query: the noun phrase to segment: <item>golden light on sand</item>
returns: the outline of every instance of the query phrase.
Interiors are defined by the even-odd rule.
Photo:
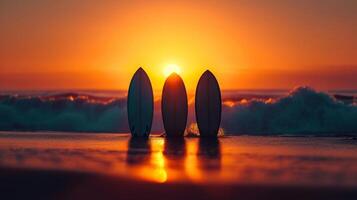
[[[150,140],[150,146],[146,146],[150,149],[145,149],[145,147],[142,147],[137,154],[131,155],[128,156],[139,158],[135,163],[128,168],[128,172],[132,172],[135,177],[145,180],[159,183],[163,183],[167,181],[168,177],[166,166],[165,159],[163,152],[164,148],[164,142],[163,138],[155,138]],[[146,155],[146,150],[148,151]]]
[[[164,140],[160,139],[161,140],[152,140],[151,152],[152,151],[153,152],[151,155],[150,163],[153,167],[152,171],[147,173],[146,172],[146,176],[151,177],[149,178],[156,182],[163,183],[167,181],[167,174],[165,165],[165,161],[163,153],[164,144]]]
[[[170,64],[168,65],[163,69],[163,73],[165,77],[168,77],[170,74],[175,73],[179,74],[180,76],[181,72],[181,68],[178,65],[174,64]]]
[[[187,154],[185,162],[185,171],[192,181],[197,181],[201,179],[202,179],[202,174],[199,169],[198,164],[197,154],[198,152],[198,141],[197,140],[187,143],[187,146],[186,146],[188,154]]]

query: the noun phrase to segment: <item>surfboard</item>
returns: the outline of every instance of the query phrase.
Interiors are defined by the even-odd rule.
[[[165,81],[162,93],[161,109],[163,122],[166,136],[170,137],[173,136],[183,136],[186,127],[188,110],[188,106],[187,95],[184,83],[180,76],[176,73],[172,73]]]
[[[196,90],[195,99],[195,107],[196,119],[199,131],[201,137],[210,136],[217,136],[219,130],[221,119],[221,94],[218,82],[213,74],[207,69],[202,75],[199,80]]]
[[[132,78],[130,84],[128,92],[127,103],[127,109],[129,126],[132,136],[142,136],[146,137],[150,134],[153,118],[154,104],[153,95],[153,91],[150,80],[146,72],[140,67],[135,73]]]

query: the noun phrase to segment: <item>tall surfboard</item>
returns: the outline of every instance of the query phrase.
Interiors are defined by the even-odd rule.
[[[165,132],[167,137],[174,136],[183,136],[186,128],[188,109],[188,104],[187,95],[184,83],[180,76],[176,73],[172,73],[166,80],[163,88],[162,95],[162,100],[161,104],[162,110],[162,115]]]
[[[127,104],[128,118],[129,126],[132,136],[142,136],[147,137],[150,133],[153,119],[154,103],[153,95],[153,91],[150,80],[146,72],[140,67],[133,76],[129,86]]]
[[[219,130],[221,119],[221,94],[218,82],[213,74],[207,69],[202,75],[199,80],[196,90],[195,99],[195,107],[196,119],[200,134],[201,137],[212,136],[217,136]]]

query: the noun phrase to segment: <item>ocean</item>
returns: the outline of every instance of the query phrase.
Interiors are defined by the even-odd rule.
[[[222,92],[222,135],[216,139],[201,139],[197,137],[187,137],[172,139],[162,137],[163,131],[160,107],[160,96],[155,96],[154,122],[151,136],[147,139],[131,138],[127,122],[126,103],[126,91],[29,91],[4,92],[0,94],[0,189],[3,199],[22,199],[30,197],[41,199],[202,199],[356,199],[357,195],[357,106],[355,98],[357,91],[338,91],[320,92],[308,87],[298,87],[291,90],[235,90]],[[188,130],[195,128],[194,103],[194,94],[189,94],[189,103]]]
[[[335,136],[344,135],[349,135],[357,133],[357,118],[356,91],[341,90],[321,92],[308,87],[298,87],[291,90],[222,90],[222,119],[221,126],[224,133],[228,135],[329,135]],[[0,92],[0,131],[43,131],[92,132],[125,133],[129,132],[126,108],[126,91],[108,91],[85,90],[81,91],[6,91]],[[160,96],[156,94],[154,117],[152,133],[164,133],[161,116]],[[195,127],[194,100],[194,93],[189,93],[188,97],[189,103],[188,128]]]

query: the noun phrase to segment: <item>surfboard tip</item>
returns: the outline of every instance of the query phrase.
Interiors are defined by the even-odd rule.
[[[183,79],[181,77],[178,73],[174,72],[172,72],[167,79],[174,80]]]
[[[144,71],[145,73],[145,71],[140,65],[137,71]]]
[[[175,72],[173,72],[169,75],[172,76],[180,76]]]
[[[146,71],[141,67],[139,67],[135,73],[136,74],[143,74],[147,75]]]
[[[207,69],[202,75],[202,77],[208,76],[209,77],[214,77],[214,75],[211,71]]]

